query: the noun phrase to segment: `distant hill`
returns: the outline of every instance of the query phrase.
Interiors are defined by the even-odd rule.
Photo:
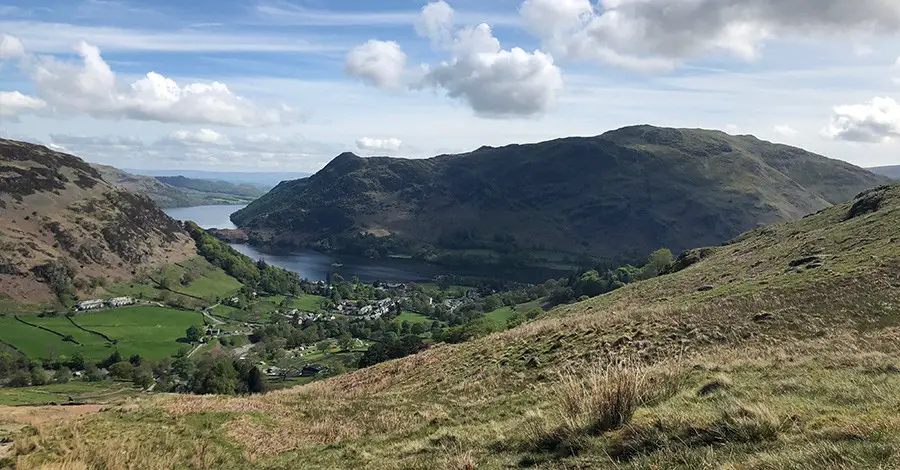
[[[718,244],[754,227],[792,220],[848,200],[861,191],[885,183],[888,179],[847,163],[788,146],[761,141],[751,136],[733,136],[717,131],[634,126],[587,138],[569,138],[534,144],[479,149],[467,154],[437,156],[430,159],[362,158],[348,152],[337,157],[321,171],[306,179],[283,183],[231,217],[256,242],[307,246],[377,256],[403,254],[442,260],[442,249],[473,262],[485,256],[522,262],[580,257],[630,261],[643,257],[659,246],[679,250],[697,246]]]
[[[246,204],[263,195],[265,190],[253,185],[238,185],[224,181],[193,179],[181,176],[165,177],[159,177],[141,176],[129,173],[110,166],[100,165],[93,165],[103,176],[106,181],[135,193],[147,195],[159,205],[164,208],[170,208],[208,205],[231,204]]]
[[[137,272],[196,256],[194,243],[175,221],[168,217],[147,197],[126,191],[105,180],[101,172],[77,157],[53,151],[45,147],[28,143],[0,139],[0,298],[7,297],[18,302],[35,304],[53,301],[56,296],[69,298],[94,279],[116,280],[132,278]]]
[[[869,170],[877,174],[889,177],[896,180],[900,180],[900,165],[895,166],[887,166],[871,168]]]
[[[273,188],[281,182],[307,177],[310,173],[298,172],[224,172],[193,170],[144,170],[126,169],[125,171],[131,174],[158,177],[166,177],[181,176],[192,179],[222,181],[238,185],[251,185],[267,190]]]

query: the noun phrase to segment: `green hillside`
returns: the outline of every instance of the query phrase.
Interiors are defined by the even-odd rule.
[[[867,192],[852,201],[791,223],[756,229],[720,247],[687,253],[672,266],[673,273],[625,287],[605,296],[551,310],[545,317],[508,331],[459,345],[438,345],[425,352],[306,386],[255,397],[162,397],[139,401],[17,438],[16,468],[37,468],[48,463],[103,468],[376,468],[380,469],[609,468],[740,468],[745,469],[900,468],[900,348],[900,185]]]
[[[717,244],[758,226],[793,220],[849,199],[862,190],[886,183],[888,179],[841,161],[833,160],[795,148],[762,141],[750,136],[733,136],[716,131],[635,126],[588,138],[569,138],[528,145],[515,145],[499,148],[484,147],[468,154],[438,156],[430,159],[362,158],[349,153],[338,156],[322,170],[309,178],[284,183],[231,217],[256,242],[307,246],[374,257],[404,254],[439,262],[476,265],[484,263],[551,264],[576,265],[580,258],[632,262],[663,246],[677,251],[698,246]]]

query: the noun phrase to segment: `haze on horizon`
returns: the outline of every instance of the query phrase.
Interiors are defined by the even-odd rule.
[[[198,2],[103,0],[10,0],[0,7],[0,136],[42,143],[94,162],[135,169],[188,169],[222,171],[316,171],[341,152],[418,157],[571,136],[590,136],[633,124],[711,128],[793,145],[864,167],[899,164],[900,108],[900,4],[891,0],[844,1],[840,0],[700,0],[689,2],[666,0],[520,0],[431,2],[391,0],[385,2],[288,0]]]

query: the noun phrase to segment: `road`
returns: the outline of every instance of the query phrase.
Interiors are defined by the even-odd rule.
[[[218,326],[219,325],[225,324],[226,323],[222,321],[215,317],[210,314],[210,311],[222,304],[218,303],[217,304],[207,308],[208,309],[203,310],[203,315],[210,320],[213,324],[214,325]]]

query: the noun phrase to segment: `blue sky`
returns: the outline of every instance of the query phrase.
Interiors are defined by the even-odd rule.
[[[713,128],[795,145],[864,166],[900,164],[897,140],[900,136],[900,3],[890,0],[599,0],[458,0],[449,2],[297,0],[187,1],[87,0],[0,0],[0,85],[0,136],[43,143],[97,162],[129,168],[178,168],[229,171],[316,170],[340,152],[417,157],[575,135],[593,135],[631,124]]]

